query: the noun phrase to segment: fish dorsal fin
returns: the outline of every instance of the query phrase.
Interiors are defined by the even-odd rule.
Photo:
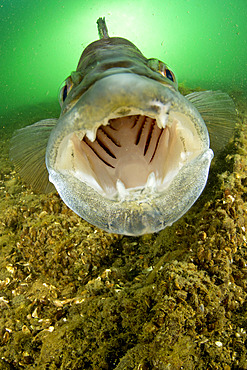
[[[105,20],[105,17],[101,18],[100,17],[97,21],[98,30],[99,38],[102,39],[108,39],[109,37],[108,31]]]
[[[19,174],[28,185],[31,185],[34,190],[38,192],[43,192],[47,193],[56,190],[53,184],[49,182],[49,176],[45,162],[45,154],[48,141],[51,131],[57,122],[57,119],[47,119],[25,127],[16,131],[11,139],[10,154],[10,158],[14,163]]]
[[[185,96],[198,110],[207,126],[209,132],[210,140],[210,146],[213,150],[216,153],[222,150],[229,140],[233,135],[234,130],[237,119],[237,115],[233,100],[226,93],[219,91],[203,91],[201,92],[194,92]]]

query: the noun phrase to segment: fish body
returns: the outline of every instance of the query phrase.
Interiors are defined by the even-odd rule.
[[[45,120],[17,131],[12,141],[11,156],[24,179],[36,189],[42,191],[50,191],[53,184],[63,200],[73,211],[91,223],[109,232],[130,235],[137,235],[159,231],[177,220],[192,206],[203,190],[207,181],[210,164],[213,157],[208,131],[217,126],[215,143],[219,148],[228,140],[234,126],[232,120],[234,109],[231,99],[225,93],[209,91],[189,94],[186,98],[179,93],[174,74],[164,63],[156,59],[147,59],[134,44],[123,38],[109,37],[104,19],[97,20],[100,39],[87,46],[81,56],[76,70],[65,81],[60,93],[61,113],[59,119]]]

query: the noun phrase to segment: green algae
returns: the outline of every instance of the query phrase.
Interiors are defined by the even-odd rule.
[[[247,125],[247,102],[235,92],[235,99],[239,113],[239,121],[236,137],[212,164],[208,183],[201,197],[186,215],[172,226],[156,234],[136,238],[108,234],[90,225],[67,208],[56,194],[36,195],[20,181],[7,157],[8,135],[3,145],[1,156],[0,217],[0,342],[0,367],[4,369],[136,369],[140,370],[157,369],[247,369],[246,338],[247,248],[246,239],[247,217],[246,210],[247,190],[246,171]]]

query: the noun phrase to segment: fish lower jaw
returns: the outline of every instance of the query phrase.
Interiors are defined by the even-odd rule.
[[[131,188],[126,188],[123,182],[119,178],[116,182],[116,189],[109,189],[109,191],[112,195],[111,199],[113,199],[116,201],[126,201],[149,202],[147,201],[160,192],[158,191],[164,190],[169,184],[178,171],[176,173],[170,174],[169,178],[170,179],[166,178],[166,186],[162,186],[162,181],[159,177],[158,179],[153,171],[148,176],[146,183],[143,186]]]
[[[198,155],[201,151],[201,144],[199,140],[195,140],[194,133],[189,129],[187,119],[180,113],[169,112],[170,105],[161,107],[154,101],[152,105],[156,104],[157,118],[139,114],[109,119],[96,129],[91,131],[77,132],[69,135],[63,139],[59,149],[56,164],[56,170],[69,174],[99,193],[109,199],[121,201],[127,200],[146,199],[152,194],[161,192],[166,189],[183,166]]]

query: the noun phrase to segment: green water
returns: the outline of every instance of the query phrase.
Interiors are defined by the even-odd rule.
[[[105,16],[110,35],[123,37],[129,39],[149,58],[156,57],[167,63],[175,73],[178,81],[192,87],[199,86],[206,89],[221,89],[225,91],[238,90],[244,91],[246,86],[247,26],[247,0],[241,0],[209,0],[205,1],[193,0],[134,0],[130,1],[64,0],[35,0],[0,0],[0,44],[1,96],[0,115],[11,118],[12,112],[18,109],[21,113],[24,106],[34,106],[40,104],[49,104],[56,101],[60,85],[76,66],[82,50],[91,42],[98,39],[96,21],[99,16]]]

